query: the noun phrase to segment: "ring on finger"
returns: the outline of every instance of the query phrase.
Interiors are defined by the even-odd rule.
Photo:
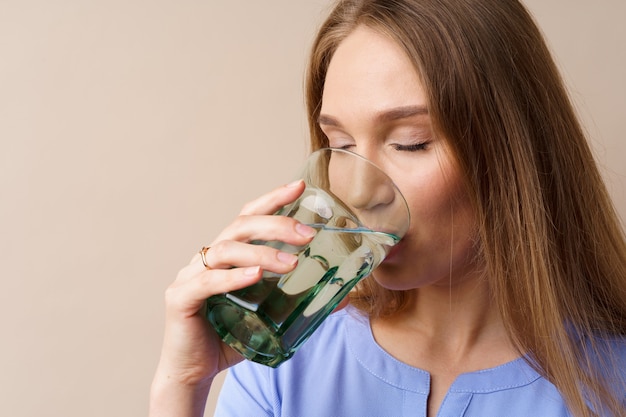
[[[207,270],[213,269],[207,263],[206,255],[208,251],[210,248],[210,246],[204,246],[206,247],[202,247],[202,248],[199,252],[203,264]]]

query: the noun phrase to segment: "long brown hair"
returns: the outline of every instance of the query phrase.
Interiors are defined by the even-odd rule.
[[[626,336],[626,242],[622,228],[557,69],[540,32],[527,10],[516,0],[340,0],[319,31],[312,50],[306,81],[308,114],[313,150],[327,145],[327,139],[317,124],[327,67],[339,43],[358,25],[365,25],[393,38],[412,60],[426,90],[434,131],[446,140],[467,181],[467,187],[477,217],[481,261],[485,266],[494,297],[512,341],[531,364],[559,389],[575,416],[623,415],[624,409],[616,394],[625,388],[612,364],[612,351],[608,339]],[[353,298],[353,303],[371,315],[391,315],[406,304],[408,293],[383,289],[373,280],[364,280]]]

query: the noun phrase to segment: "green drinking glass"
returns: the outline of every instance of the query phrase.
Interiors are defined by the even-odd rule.
[[[309,244],[297,247],[277,241],[255,241],[254,244],[267,245],[298,256],[298,264],[294,270],[283,275],[264,271],[262,279],[250,287],[210,297],[207,301],[206,317],[223,340],[247,359],[275,368],[290,358],[357,283],[381,263],[390,250],[408,231],[410,217],[407,203],[395,184],[383,171],[371,162],[355,153],[340,149],[324,148],[312,153],[306,162],[301,175],[306,185],[304,192],[296,201],[281,208],[276,214],[291,217],[316,229],[317,233]]]

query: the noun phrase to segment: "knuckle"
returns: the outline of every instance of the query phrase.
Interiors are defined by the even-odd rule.
[[[246,215],[254,213],[256,209],[257,203],[256,199],[255,201],[250,201],[244,204],[241,209],[240,214],[241,215]]]
[[[231,228],[233,228],[236,230],[243,228],[243,227],[247,222],[249,218],[249,215],[243,214],[238,215],[240,216],[235,217],[231,224]]]
[[[171,306],[176,304],[176,300],[178,299],[178,294],[179,292],[177,287],[173,284],[169,286],[165,290],[164,294],[164,298],[166,306]]]
[[[244,214],[240,214],[240,215],[234,218],[230,226],[231,228],[235,228],[235,229],[239,228],[243,225],[244,221],[244,218],[248,216]]]
[[[176,276],[175,281],[169,286],[171,287],[175,285],[177,284],[175,283],[181,281],[188,278],[190,265],[187,265],[179,270]]]
[[[213,280],[209,277],[213,271],[208,271],[200,277],[198,277],[198,278],[194,284],[198,290],[204,293],[208,291],[206,290],[210,290],[214,287],[214,283]]]
[[[211,257],[210,258],[219,260],[224,258],[225,254],[228,250],[228,246],[230,246],[230,242],[225,240],[221,240],[212,245],[210,249],[207,253],[207,258]]]

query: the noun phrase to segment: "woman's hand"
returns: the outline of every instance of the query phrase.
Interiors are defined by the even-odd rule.
[[[299,181],[274,190],[247,204],[236,219],[214,240],[206,254],[208,268],[204,266],[200,254],[196,254],[188,265],[179,272],[177,278],[166,290],[166,316],[164,338],[160,361],[153,381],[151,401],[151,417],[170,415],[185,416],[202,415],[208,390],[213,379],[219,372],[242,360],[241,356],[221,341],[202,314],[205,301],[210,296],[246,287],[260,280],[263,270],[284,274],[296,266],[297,257],[265,246],[249,244],[254,240],[278,240],[294,245],[303,245],[309,242],[315,234],[315,230],[290,218],[272,215],[282,206],[295,200],[304,191],[304,183]]]

